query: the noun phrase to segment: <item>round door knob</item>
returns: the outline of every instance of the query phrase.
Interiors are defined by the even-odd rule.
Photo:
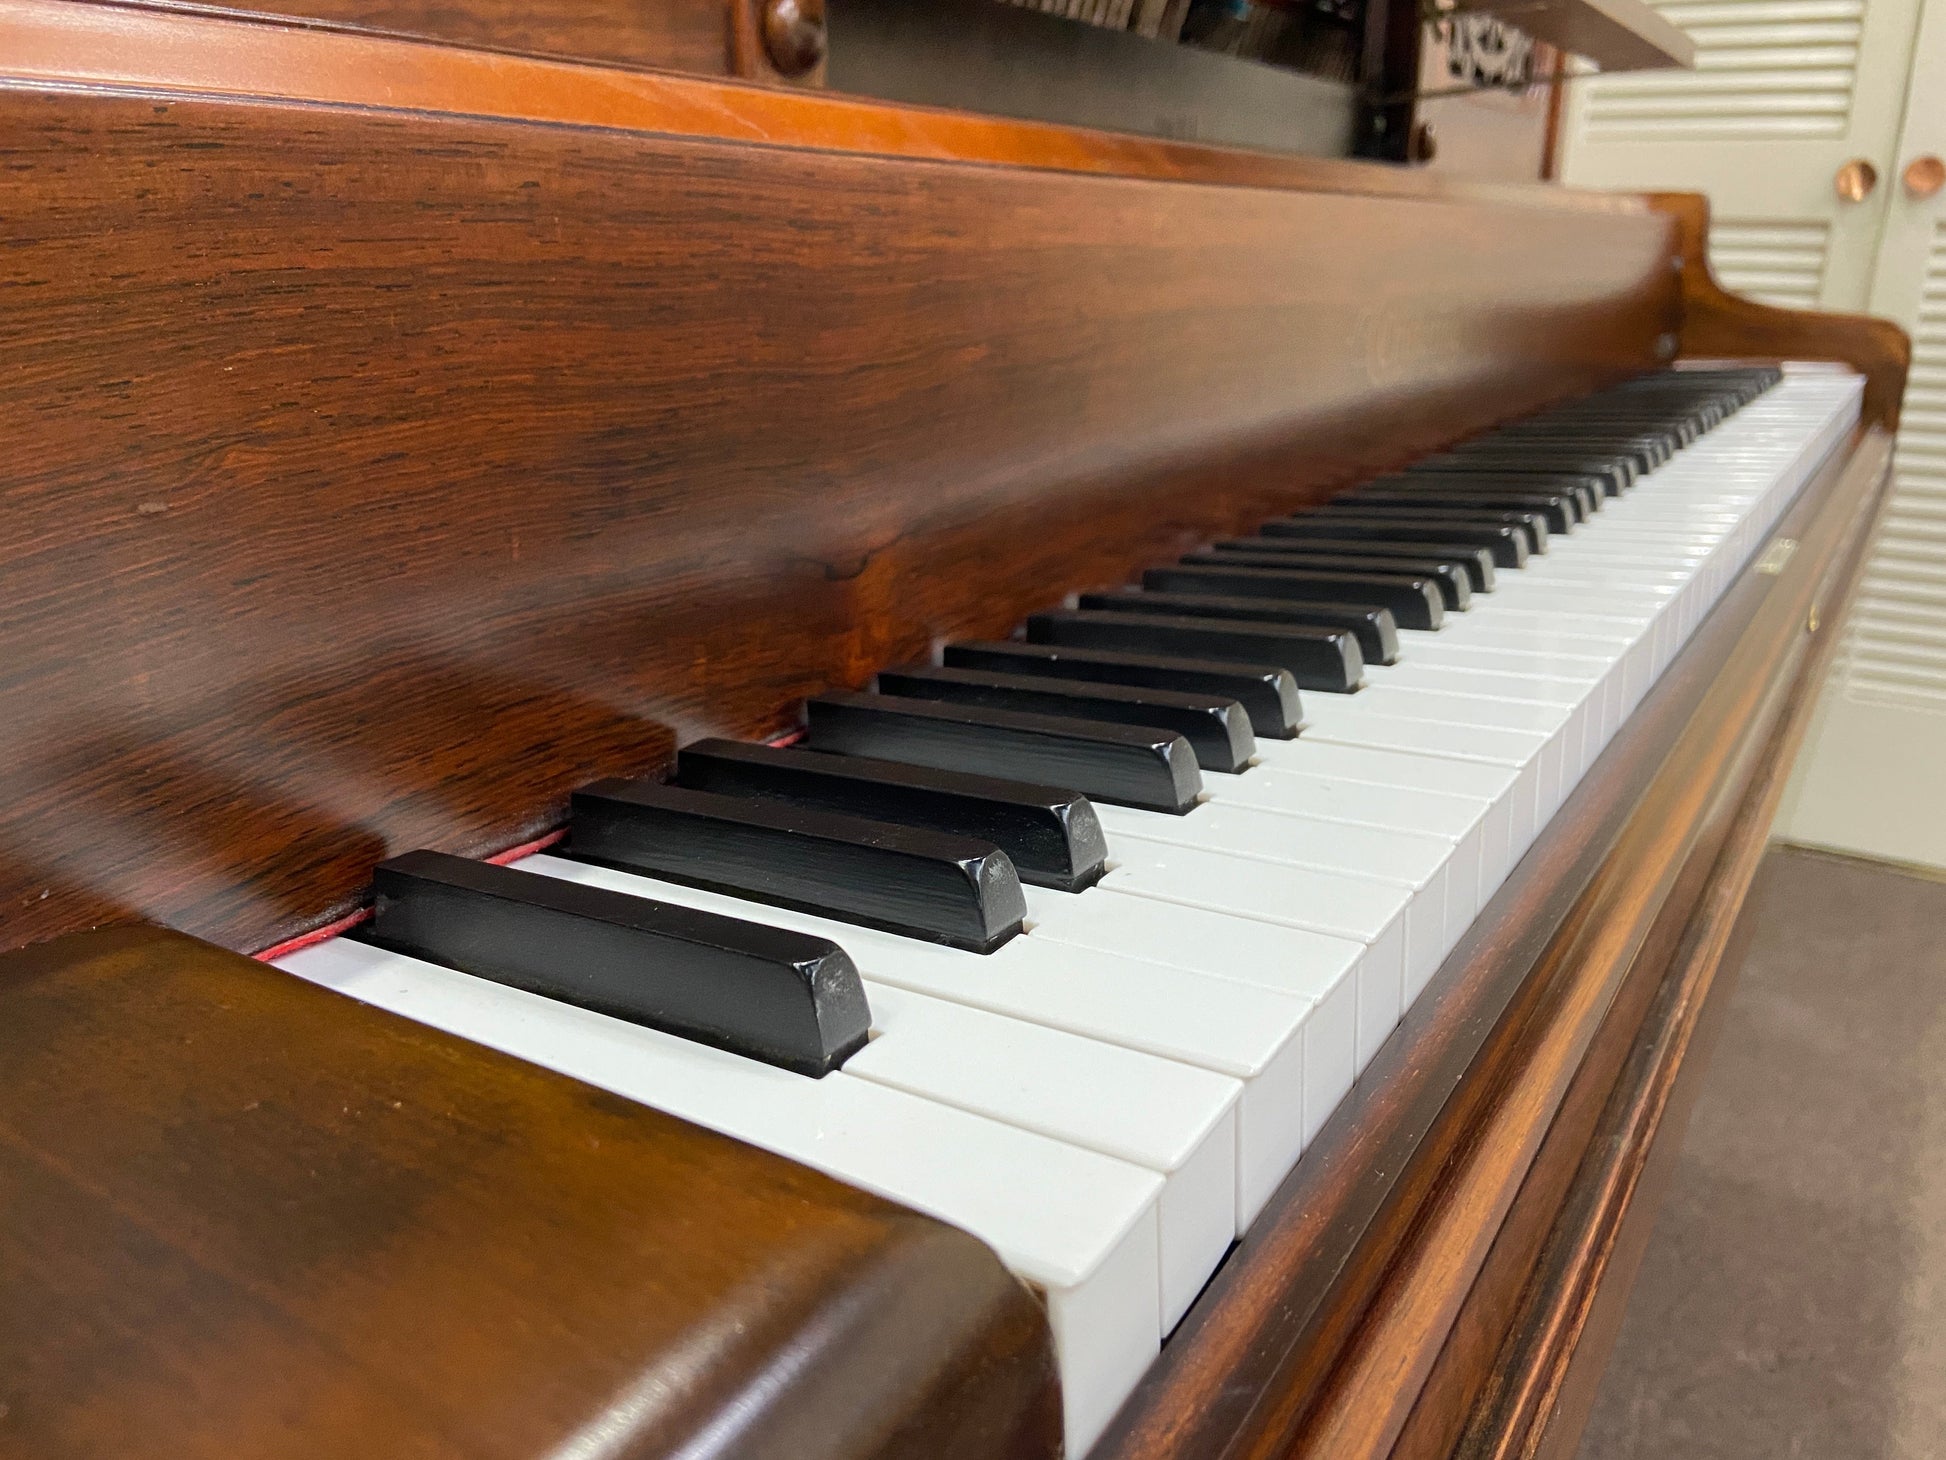
[[[766,53],[779,72],[788,77],[800,76],[814,68],[825,56],[827,42],[824,0],[766,0],[762,10],[762,32]]]
[[[1835,192],[1840,199],[1849,203],[1856,203],[1865,199],[1874,189],[1878,180],[1877,170],[1870,162],[1863,159],[1854,159],[1845,163],[1838,169],[1834,181]]]
[[[1946,182],[1946,162],[1936,155],[1926,155],[1917,158],[1908,163],[1902,174],[1902,183],[1907,195],[1916,200],[1922,200],[1937,194]]]

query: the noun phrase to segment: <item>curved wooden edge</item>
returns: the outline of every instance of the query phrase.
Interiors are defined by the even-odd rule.
[[[1869,316],[1778,308],[1727,292],[1713,275],[1707,259],[1708,199],[1699,193],[1671,192],[1646,194],[1647,204],[1675,220],[1682,277],[1683,316],[1678,351],[1684,357],[1762,358],[1837,361],[1864,373],[1867,383],[1863,414],[1865,421],[1895,430],[1912,349],[1906,332],[1891,321]]]
[[[770,1153],[179,934],[135,926],[76,934],[0,957],[0,1371],[6,1374],[0,1455],[168,1455],[174,1460],[553,1457],[787,1453],[801,1460],[947,1460],[1059,1454],[1061,1403],[1043,1307],[986,1246],[964,1232]]]
[[[622,130],[918,160],[998,165],[1193,183],[1454,201],[1491,201],[1530,207],[1641,215],[1648,207],[1635,196],[1571,191],[1556,186],[1466,182],[1403,167],[1217,147],[832,95],[815,91],[459,47],[330,24],[200,11],[189,5],[118,5],[59,0],[0,0],[0,86],[79,85],[148,95],[267,99],[400,112],[424,112]]]
[[[1551,1193],[1554,1219],[1539,1250],[1521,1252],[1520,1305],[1482,1381],[1458,1442],[1435,1452],[1482,1460],[1574,1454],[1619,1324],[1723,1009],[1752,927],[1741,915],[1768,848],[1770,829],[1838,643],[1847,604],[1856,593],[1878,511],[1861,512],[1838,559],[1814,592],[1806,621],[1828,626],[1821,636],[1813,631],[1803,670],[1778,687],[1779,709],[1750,787],[1734,808],[1717,854],[1709,861],[1673,958],[1643,970],[1647,1009],[1629,1020],[1619,1072],[1609,1067],[1608,1096],[1597,1121],[1549,1136],[1584,1154],[1565,1193]]]
[[[1835,456],[1777,529],[1803,544],[1782,577],[1744,576],[1729,592],[1451,957],[1231,1258],[1096,1452],[1096,1460],[1173,1455],[1385,1455],[1391,1448],[1619,983],[1656,922],[1708,816],[1758,732],[1768,690],[1788,672],[1804,620],[1794,587],[1822,571],[1863,496],[1883,478],[1889,443],[1874,431]]]

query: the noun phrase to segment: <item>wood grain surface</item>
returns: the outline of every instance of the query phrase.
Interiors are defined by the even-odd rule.
[[[255,0],[234,8],[215,3],[184,7],[206,15],[252,19],[265,15],[320,22],[376,33],[439,41],[462,46],[665,69],[718,77],[731,74],[730,8],[743,0]]]
[[[444,1457],[461,1460],[722,1453],[801,1460],[964,1460],[1059,1453],[1059,1407],[1049,1337],[1038,1304],[977,1240],[794,1164],[176,934],[124,928],[75,936],[0,959],[0,1454],[39,1457]]]
[[[229,96],[599,127],[893,157],[1362,195],[1425,197],[1634,216],[1650,211],[1639,196],[1530,185],[1470,182],[1426,170],[1222,147],[698,77],[566,62],[482,49],[420,44],[322,24],[251,23],[186,7],[80,3],[75,0],[0,0],[0,79],[36,86],[80,85],[182,97]],[[763,74],[753,0],[736,0],[737,34],[760,54],[739,61],[739,76]]]
[[[0,90],[14,215],[0,277],[13,449],[0,473],[0,558],[11,591],[0,621],[0,938],[11,945],[100,922],[143,918],[253,949],[351,907],[378,859],[417,846],[491,852],[558,823],[569,789],[603,775],[653,771],[679,739],[784,728],[805,694],[923,654],[938,637],[1001,634],[1024,613],[1321,494],[1467,430],[1648,364],[1676,309],[1662,220],[1571,209],[1144,181],[692,141],[616,131],[263,103]]]
[[[1884,482],[1890,440],[1873,432],[1835,460],[1778,528],[1804,542],[1782,578],[1747,577],[1732,588],[1448,961],[1212,1284],[1098,1452],[1098,1460],[1172,1455],[1381,1457],[1391,1452],[1624,974],[1665,911],[1682,870],[1717,808],[1736,805],[1756,771],[1778,699],[1801,669],[1807,590],[1815,592]],[[1467,1408],[1476,1391],[1456,1385],[1453,1402]]]

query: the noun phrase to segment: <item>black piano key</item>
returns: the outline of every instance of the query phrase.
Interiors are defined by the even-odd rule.
[[[1349,631],[1283,623],[1067,610],[1032,615],[1024,629],[1028,642],[1128,652],[1179,655],[1234,662],[1275,664],[1289,670],[1301,690],[1349,694],[1363,682],[1364,662],[1356,637]]]
[[[1515,489],[1457,488],[1435,485],[1411,485],[1389,486],[1373,483],[1349,490],[1335,499],[1336,503],[1378,507],[1387,510],[1416,510],[1427,507],[1438,508],[1474,507],[1539,513],[1552,534],[1568,534],[1585,519],[1581,501],[1571,493],[1523,492]]]
[[[1498,505],[1444,504],[1410,501],[1401,504],[1366,500],[1348,494],[1312,510],[1328,515],[1349,516],[1364,520],[1398,517],[1420,522],[1502,523],[1518,527],[1528,535],[1530,553],[1545,553],[1551,544],[1552,532],[1543,513]]]
[[[1669,455],[1647,445],[1632,447],[1624,443],[1607,444],[1591,442],[1566,443],[1543,436],[1496,436],[1452,447],[1457,455],[1494,460],[1507,457],[1551,467],[1570,461],[1618,464],[1624,469],[1630,482],[1662,465]]]
[[[383,862],[376,870],[373,919],[353,936],[383,948],[723,1049],[814,1078],[839,1068],[867,1039],[871,1017],[857,970],[844,950],[824,939],[437,852],[417,851]]]
[[[1191,593],[1224,596],[1381,605],[1391,612],[1399,627],[1437,630],[1444,621],[1444,598],[1433,575],[1392,572],[1231,565],[1222,563],[1185,562],[1144,571],[1143,587],[1169,596]]]
[[[1550,416],[1506,424],[1495,433],[1519,439],[1531,438],[1596,446],[1648,446],[1659,452],[1664,460],[1692,442],[1704,428],[1700,422],[1688,416],[1659,413],[1641,416],[1602,415],[1590,412]]]
[[[1676,433],[1662,429],[1608,431],[1571,422],[1534,421],[1511,424],[1466,445],[1498,443],[1549,454],[1574,452],[1611,453],[1633,459],[1640,471],[1652,470],[1668,461],[1683,445]]]
[[[610,779],[579,789],[572,795],[567,852],[576,858],[985,953],[1018,933],[1025,914],[1024,896],[1010,858],[991,842],[800,806],[704,792],[653,781]]]
[[[1541,513],[1492,507],[1413,505],[1402,508],[1393,508],[1342,498],[1310,510],[1324,515],[1355,518],[1361,520],[1386,520],[1396,517],[1420,523],[1503,524],[1517,528],[1526,534],[1529,553],[1546,553],[1550,544],[1551,533]]]
[[[1341,515],[1315,513],[1286,519],[1274,519],[1261,525],[1258,532],[1265,537],[1317,540],[1336,539],[1367,543],[1388,542],[1445,545],[1455,543],[1486,548],[1492,552],[1497,567],[1516,568],[1524,566],[1529,554],[1529,538],[1520,528],[1512,526],[1388,519],[1368,520]]]
[[[1611,452],[1541,452],[1517,442],[1500,442],[1482,440],[1454,446],[1446,455],[1424,460],[1453,469],[1463,463],[1489,468],[1501,472],[1521,470],[1552,473],[1567,471],[1603,474],[1611,480],[1614,492],[1626,491],[1647,469],[1631,455]]]
[[[1463,611],[1471,606],[1473,589],[1466,562],[1429,556],[1405,557],[1315,554],[1298,551],[1243,551],[1226,545],[1188,554],[1179,560],[1182,565],[1221,568],[1256,568],[1280,572],[1310,570],[1429,579],[1438,588],[1444,610]]]
[[[1571,447],[1579,445],[1599,450],[1614,449],[1655,453],[1679,449],[1675,433],[1666,420],[1620,421],[1606,422],[1585,418],[1543,415],[1507,422],[1470,440],[1508,439],[1543,440]]]
[[[835,692],[807,702],[807,739],[811,748],[1069,787],[1093,799],[1182,815],[1195,806],[1203,786],[1192,747],[1184,737],[1169,731],[873,694]]]
[[[1405,543],[1379,540],[1347,541],[1335,538],[1307,539],[1295,534],[1285,537],[1222,538],[1208,545],[1206,552],[1227,557],[1234,554],[1322,557],[1362,565],[1374,559],[1403,559],[1411,561],[1396,565],[1406,571],[1425,571],[1422,565],[1427,559],[1458,566],[1466,576],[1471,592],[1488,594],[1495,587],[1495,561],[1490,549],[1464,544]]]
[[[1105,839],[1092,805],[1078,793],[1016,781],[857,757],[711,738],[684,747],[678,755],[673,782],[693,790],[771,800],[973,838],[996,845],[1007,853],[1022,881],[1073,893],[1093,884],[1104,873]]]
[[[1336,628],[1354,634],[1365,663],[1393,664],[1398,656],[1397,622],[1384,605],[1234,597],[1209,594],[1175,594],[1138,590],[1081,594],[1075,606],[1082,611],[1234,620]]]
[[[1188,739],[1201,769],[1235,774],[1245,768],[1256,751],[1248,717],[1237,701],[1208,695],[1077,681],[1051,680],[996,671],[916,666],[879,673],[876,687],[883,694],[1170,730]]]
[[[1637,476],[1632,463],[1621,460],[1536,462],[1526,455],[1506,452],[1488,453],[1476,451],[1471,453],[1446,452],[1425,457],[1406,466],[1403,472],[1411,476],[1469,474],[1485,476],[1498,480],[1527,476],[1545,480],[1565,474],[1590,477],[1600,482],[1605,496],[1619,496],[1632,486]]]
[[[1568,473],[1531,473],[1499,478],[1489,473],[1435,472],[1396,472],[1377,477],[1354,489],[1389,491],[1407,490],[1431,492],[1462,491],[1479,494],[1514,493],[1523,495],[1566,496],[1575,506],[1578,521],[1584,522],[1601,509],[1607,498],[1606,482],[1599,476]]]
[[[1091,651],[1009,641],[965,641],[945,646],[942,659],[950,667],[1208,694],[1236,701],[1244,708],[1256,736],[1285,739],[1293,737],[1303,720],[1298,685],[1288,670],[1274,665],[1253,665],[1095,650]]]

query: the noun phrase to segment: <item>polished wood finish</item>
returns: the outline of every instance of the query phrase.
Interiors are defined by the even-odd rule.
[[[1664,918],[1684,918],[1676,897],[1693,856],[1714,863],[1712,832],[1759,776],[1786,693],[1806,680],[1805,622],[1833,564],[1844,562],[1885,482],[1890,441],[1875,431],[1835,460],[1779,528],[1802,544],[1780,578],[1751,574],[1734,586],[1449,960],[1212,1285],[1097,1453],[1100,1460],[1171,1455],[1378,1457],[1392,1453],[1544,1140],[1627,974]],[[1470,1407],[1473,1392],[1456,1385],[1453,1403]]]
[[[1766,305],[1729,293],[1717,282],[1709,267],[1706,244],[1709,214],[1707,197],[1693,193],[1650,194],[1649,202],[1677,222],[1683,301],[1680,354],[1691,357],[1758,358],[1838,361],[1866,375],[1865,419],[1895,431],[1912,351],[1907,334],[1892,321],[1864,316],[1792,310]]]
[[[1633,217],[1649,210],[1639,197],[1512,184],[1474,183],[1416,169],[1207,146],[966,113],[900,106],[790,89],[591,66],[292,25],[249,24],[180,12],[55,0],[0,0],[0,85],[103,88],[185,98],[231,97],[389,110],[404,118],[441,113],[942,162],[975,163],[1235,186],[1492,203]],[[737,44],[761,52],[755,0],[738,0]],[[767,61],[740,60],[737,74],[762,77]]]
[[[731,74],[729,0],[252,0],[234,8],[215,3],[185,5],[179,8],[212,17],[253,19],[265,15],[326,24],[381,35],[403,36],[461,46],[665,69],[719,77]]]
[[[0,550],[15,610],[0,617],[0,895],[6,944],[138,916],[252,949],[352,908],[378,860],[407,849],[492,852],[559,824],[570,789],[604,775],[653,772],[679,739],[787,728],[803,696],[924,654],[937,638],[994,636],[1071,588],[1104,584],[1478,427],[1649,364],[1676,315],[1665,224],[1647,213],[1231,186],[1198,189],[1063,171],[962,166],[441,115],[14,89],[0,93],[19,228],[4,261],[13,431]]]
[[[124,928],[76,936],[0,958],[0,1372],[6,1375],[0,1451],[33,1456],[433,1456],[486,1460],[716,1452],[732,1432],[738,1455],[928,1460],[1059,1453],[1058,1399],[1046,1326],[1033,1299],[973,1238],[775,1157],[173,933]]]

